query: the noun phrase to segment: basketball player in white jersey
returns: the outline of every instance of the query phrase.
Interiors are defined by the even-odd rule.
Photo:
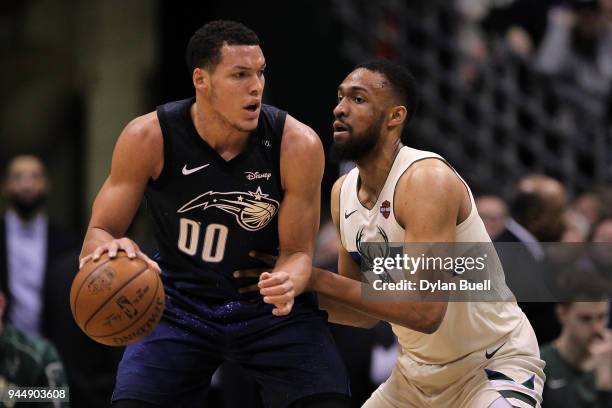
[[[416,106],[416,82],[406,68],[384,61],[373,61],[357,66],[338,87],[338,103],[334,111],[334,151],[338,157],[356,161],[357,167],[337,181],[332,190],[332,217],[340,237],[338,274],[314,267],[309,289],[318,292],[320,307],[327,310],[330,322],[370,328],[380,320],[389,321],[400,343],[401,352],[390,378],[377,389],[365,404],[365,408],[481,408],[540,407],[544,378],[542,361],[533,329],[506,286],[501,267],[497,263],[499,293],[508,292],[510,301],[483,302],[369,301],[364,299],[360,262],[367,256],[360,251],[363,242],[380,242],[382,234],[388,242],[421,243],[447,243],[452,242],[491,243],[484,225],[478,214],[469,188],[448,163],[437,154],[413,149],[403,145],[401,135]],[[272,300],[281,294],[278,288],[269,288],[265,280],[260,280],[258,288],[262,295]],[[250,276],[258,271],[237,271],[235,276]],[[256,252],[255,257],[271,262],[271,257]]]
[[[391,407],[540,407],[544,377],[536,337],[527,319],[515,302],[430,302],[422,301],[400,302],[369,302],[363,300],[361,279],[359,242],[380,242],[381,229],[390,242],[420,243],[491,242],[478,214],[469,188],[449,164],[437,154],[413,149],[402,144],[402,131],[413,113],[417,98],[415,80],[405,68],[385,61],[372,61],[358,66],[338,87],[338,103],[334,111],[334,150],[339,157],[356,161],[357,167],[336,182],[332,191],[332,213],[342,244],[339,250],[339,274],[316,269],[311,286],[321,295],[321,305],[328,311],[331,321],[360,326],[371,326],[381,319],[390,322],[401,346],[401,353],[390,378],[377,389],[364,406],[368,408]]]

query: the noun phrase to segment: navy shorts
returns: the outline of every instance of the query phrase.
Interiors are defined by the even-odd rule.
[[[184,302],[167,292],[164,317],[151,334],[141,341],[127,347],[118,370],[113,400],[134,399],[164,406],[183,407],[202,407],[213,374],[223,361],[236,362],[260,384],[264,406],[272,408],[284,408],[300,398],[321,393],[349,394],[348,376],[328,328],[326,314],[311,305],[304,305],[297,301],[289,316],[277,317],[271,314],[272,307],[262,302],[236,301],[214,306],[194,301]],[[236,391],[240,391],[240,384],[235,384]]]

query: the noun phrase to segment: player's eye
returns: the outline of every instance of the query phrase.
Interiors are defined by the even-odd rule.
[[[365,102],[365,99],[359,96],[356,96],[352,98],[355,103],[357,104],[361,104]]]
[[[263,77],[264,75],[264,70],[259,70],[257,74],[259,78]]]
[[[244,71],[240,71],[240,72],[235,73],[233,76],[238,79],[242,79],[242,78],[246,77],[246,73]]]

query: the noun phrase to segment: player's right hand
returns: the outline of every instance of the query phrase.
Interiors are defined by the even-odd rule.
[[[260,293],[263,297],[264,302],[276,306],[271,312],[276,316],[284,316],[290,313],[294,304],[295,292],[292,280],[288,272],[282,271],[277,271],[273,272],[263,272],[260,276],[258,285],[260,289]]]
[[[93,252],[80,259],[79,266],[80,270],[85,264],[91,260],[96,261],[106,252],[110,258],[116,258],[118,251],[124,251],[129,259],[139,258],[146,262],[148,266],[159,274],[161,270],[158,264],[141,251],[138,245],[130,239],[125,237],[118,239],[114,239],[97,247]]]

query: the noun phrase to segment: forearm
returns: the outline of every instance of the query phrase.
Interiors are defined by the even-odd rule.
[[[282,250],[272,272],[285,271],[290,275],[294,288],[296,296],[304,292],[310,279],[312,270],[312,256],[305,252],[300,251],[294,252],[283,252]]]
[[[395,301],[365,302],[362,297],[362,283],[358,281],[324,270],[319,269],[313,284],[313,289],[320,294],[333,300],[339,302],[356,311],[369,316],[374,319],[383,320],[425,333],[433,333],[439,325],[446,309],[446,302],[399,302]]]
[[[319,304],[319,308],[326,311],[328,314],[328,321],[333,323],[363,328],[371,328],[377,324],[379,320],[360,311],[349,307],[342,303],[334,300],[320,293],[318,297]]]

